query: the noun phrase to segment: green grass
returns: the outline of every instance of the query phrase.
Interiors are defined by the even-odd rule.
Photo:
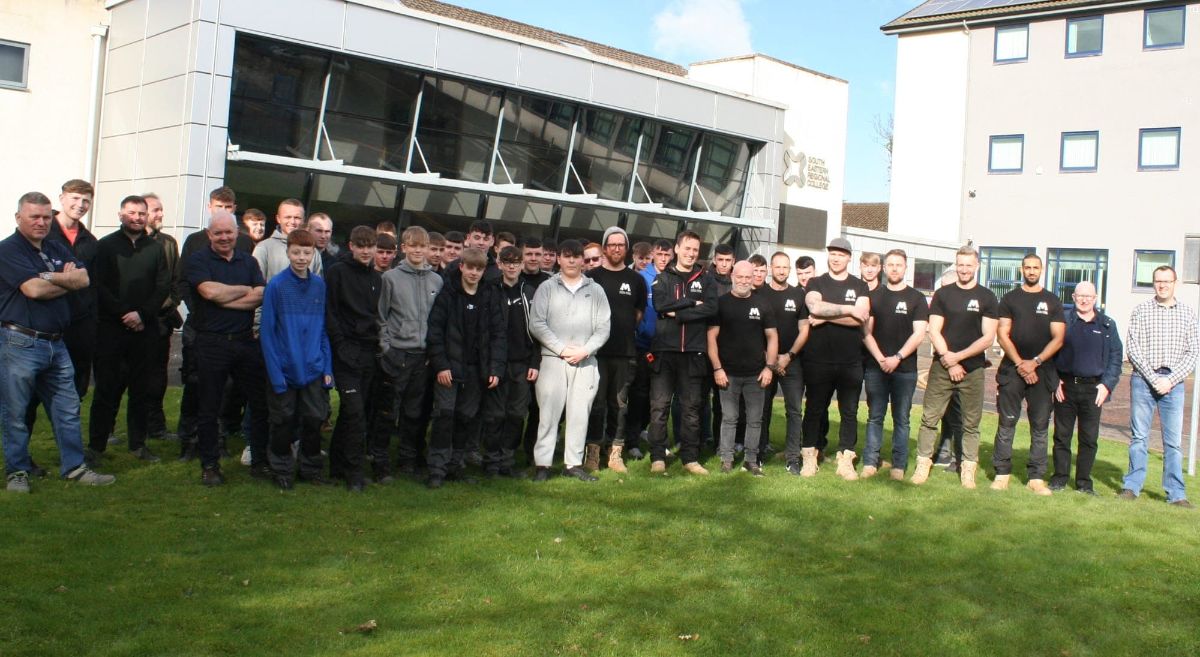
[[[34,495],[0,495],[0,655],[662,655],[1192,655],[1200,651],[1200,515],[1163,505],[1158,478],[1162,458],[1152,458],[1148,494],[1131,504],[1113,498],[1125,461],[1123,446],[1105,442],[1095,472],[1100,499],[1068,492],[1041,499],[1018,486],[1004,494],[960,489],[954,476],[939,472],[922,488],[878,478],[851,483],[835,479],[831,462],[812,480],[789,477],[775,460],[761,481],[742,473],[689,478],[672,465],[669,478],[650,478],[643,460],[623,480],[606,470],[597,485],[557,478],[548,483],[494,482],[429,491],[410,481],[352,496],[341,488],[277,491],[231,461],[226,487],[201,488],[196,463],[143,465],[115,447],[107,469],[120,477],[115,486],[92,490],[49,479],[34,482]],[[34,454],[46,466],[58,460],[43,421]],[[345,631],[373,618],[379,629],[368,635]],[[988,415],[982,433],[990,446],[996,420]],[[784,419],[772,423],[781,445]],[[1023,422],[1017,446],[1028,446]],[[175,445],[153,445],[166,456]],[[1023,451],[1015,479],[1023,480]]]

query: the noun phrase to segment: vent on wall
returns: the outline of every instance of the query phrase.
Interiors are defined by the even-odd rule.
[[[819,250],[824,248],[828,216],[828,211],[781,203],[780,207],[777,240],[778,244],[792,247]]]

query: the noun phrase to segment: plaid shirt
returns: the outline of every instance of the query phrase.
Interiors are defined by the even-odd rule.
[[[1196,314],[1190,307],[1177,301],[1173,306],[1162,305],[1155,299],[1150,299],[1135,307],[1131,317],[1127,343],[1129,359],[1136,372],[1150,383],[1160,377],[1155,371],[1161,368],[1169,368],[1172,372],[1166,377],[1174,386],[1184,381],[1195,366],[1200,345]]]

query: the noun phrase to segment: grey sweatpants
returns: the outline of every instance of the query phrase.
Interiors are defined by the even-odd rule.
[[[557,439],[559,421],[565,409],[565,430],[564,465],[568,468],[582,465],[590,409],[597,391],[599,375],[596,359],[592,356],[573,367],[561,358],[543,355],[535,390],[540,413],[537,440],[534,447],[534,461],[539,468],[552,466]]]

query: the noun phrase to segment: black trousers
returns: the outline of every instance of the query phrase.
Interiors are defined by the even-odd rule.
[[[623,446],[626,437],[625,424],[629,400],[629,392],[636,369],[636,362],[633,358],[617,356],[599,356],[597,360],[599,382],[589,418],[586,443],[606,446],[615,444]]]
[[[247,439],[251,449],[252,466],[266,462],[268,437],[266,396],[267,386],[264,362],[258,340],[248,336],[240,339],[227,339],[222,336],[197,332],[194,347],[198,364],[197,391],[197,445],[203,467],[218,467],[220,458],[218,428],[218,419],[226,381],[232,377],[234,384],[246,399],[251,412],[252,430]]]
[[[390,456],[390,439],[399,422],[400,433],[398,459],[401,464],[415,466],[424,451],[424,424],[421,420],[426,398],[429,393],[429,376],[426,352],[422,350],[409,351],[393,349],[381,356],[379,372],[374,384],[370,437],[373,473],[378,477],[390,475],[392,471]]]
[[[367,429],[366,402],[377,369],[376,342],[360,343],[346,342],[333,351],[332,360],[334,377],[340,400],[339,409],[330,444],[330,475],[352,481],[360,480],[364,475]]]
[[[840,419],[838,451],[851,450],[856,452],[857,438],[857,416],[864,375],[861,361],[839,364],[804,361],[803,373],[806,396],[806,403],[803,420],[803,448],[819,447],[822,434],[821,416],[827,418],[829,406],[836,393]]]
[[[640,442],[640,432],[648,427],[650,415],[651,368],[649,363],[646,359],[647,352],[639,351],[634,366],[634,370],[628,393],[629,399],[626,411],[625,428],[626,432],[625,439],[626,445],[630,447],[637,446]]]
[[[302,387],[289,388],[282,393],[268,392],[266,397],[270,428],[269,451],[269,460],[272,470],[279,475],[290,477],[294,473],[295,465],[291,447],[299,427],[300,474],[302,478],[312,478],[320,475],[323,469],[320,428],[328,413],[328,400],[321,377]],[[253,422],[254,414],[253,409],[250,416]]]
[[[90,383],[97,341],[97,320],[94,317],[71,323],[63,335],[63,342],[67,349],[74,368],[74,386],[79,399],[82,400],[86,394]],[[38,398],[35,394],[26,410],[26,424],[32,434],[37,415]]]
[[[701,438],[700,415],[704,394],[706,390],[705,381],[710,375],[707,357],[701,353],[660,352],[654,354],[655,359],[651,365],[651,411],[649,435],[652,460],[665,460],[667,445],[667,421],[671,408],[672,397],[678,395],[680,403],[680,431],[676,438],[679,444],[680,461],[685,464],[698,461]]]
[[[185,323],[181,332],[181,358],[180,373],[182,388],[177,430],[181,445],[181,451],[186,451],[188,445],[197,441],[197,432],[199,397],[198,393],[199,373],[195,343],[197,334],[190,324]]]
[[[1038,367],[1038,382],[1030,385],[1022,379],[1013,365],[1005,365],[998,370],[996,376],[998,389],[997,396],[998,427],[994,443],[993,464],[997,475],[1011,474],[1013,443],[1017,424],[1020,418],[1022,401],[1025,402],[1030,431],[1030,445],[1027,469],[1029,479],[1043,479],[1047,468],[1048,429],[1054,390],[1057,386],[1057,375],[1048,366]]]
[[[168,372],[173,331],[159,326],[157,321],[153,322],[156,333],[149,338],[149,342],[145,372],[146,384],[146,426],[149,436],[159,438],[165,434],[167,429],[163,403],[168,384]]]
[[[485,392],[483,414],[480,424],[483,444],[483,465],[486,472],[494,472],[513,468],[515,463],[515,451],[520,447],[523,436],[523,427],[533,394],[532,385],[527,379],[529,368],[527,362],[507,363],[506,373],[497,387]]]
[[[96,452],[104,452],[124,394],[128,389],[127,420],[127,443],[129,450],[133,451],[145,446],[147,435],[147,378],[146,373],[151,345],[156,336],[146,330],[138,332],[128,330],[122,324],[105,321],[98,326],[98,337],[94,363],[96,384],[91,406],[89,428],[89,447]]]
[[[1077,490],[1093,490],[1093,485],[1090,474],[1096,458],[1100,420],[1102,408],[1095,405],[1096,387],[1098,382],[1084,383],[1075,383],[1073,377],[1063,377],[1063,401],[1054,403],[1054,433],[1053,437],[1054,473],[1050,483],[1065,485],[1069,482],[1071,467],[1071,448],[1074,429],[1077,423],[1079,433],[1075,472],[1075,481]]]
[[[463,469],[463,455],[468,436],[477,431],[486,383],[476,367],[466,366],[463,379],[456,378],[449,387],[434,383],[434,404],[432,430],[430,437],[427,463],[430,476],[443,476],[452,471]]]

